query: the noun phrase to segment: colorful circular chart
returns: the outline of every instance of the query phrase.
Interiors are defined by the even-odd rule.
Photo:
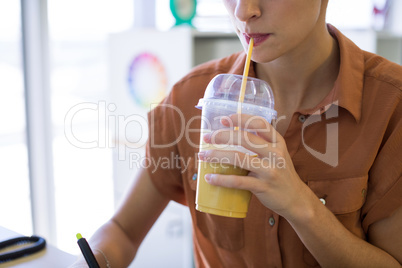
[[[167,75],[164,66],[157,56],[148,52],[143,52],[134,57],[130,65],[128,75],[128,86],[130,94],[135,102],[137,104],[145,108],[149,108],[151,104],[159,103],[166,95],[168,88]]]

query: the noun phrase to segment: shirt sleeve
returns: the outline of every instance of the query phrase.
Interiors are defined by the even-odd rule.
[[[383,142],[376,158],[369,173],[369,181],[366,202],[362,209],[362,223],[364,231],[367,233],[371,224],[388,217],[398,208],[402,206],[402,149],[402,120],[401,105],[398,105],[395,112],[391,118],[387,129],[385,133]]]
[[[179,140],[182,121],[181,110],[172,103],[173,94],[171,94],[148,114],[149,137],[146,148],[146,159],[148,172],[152,181],[161,194],[181,204],[185,204],[185,198],[181,174],[180,160],[177,144]]]

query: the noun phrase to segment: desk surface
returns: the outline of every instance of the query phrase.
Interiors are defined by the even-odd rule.
[[[8,262],[0,263],[0,268],[10,267],[23,268],[42,268],[46,267],[59,268],[65,268],[72,264],[78,258],[75,256],[60,250],[53,246],[47,243],[45,249],[37,253]],[[15,237],[22,236],[17,233],[7,229],[3,227],[0,227],[0,241]]]

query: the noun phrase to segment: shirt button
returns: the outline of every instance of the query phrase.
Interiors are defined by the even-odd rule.
[[[318,199],[325,205],[326,204],[326,200],[323,198]]]
[[[275,221],[274,217],[270,217],[269,220],[270,227],[271,225],[272,227],[275,223]]]
[[[299,122],[304,123],[306,120],[306,116],[304,115],[300,115],[298,118]]]
[[[362,195],[362,197],[365,198],[367,193],[367,190],[366,189],[362,189],[362,193],[361,191]]]
[[[194,182],[197,178],[197,173],[194,173],[193,177],[192,175],[192,179]]]

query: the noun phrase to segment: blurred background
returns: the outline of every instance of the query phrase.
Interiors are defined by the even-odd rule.
[[[134,178],[137,168],[146,164],[143,160],[147,130],[146,113],[169,92],[172,85],[197,64],[241,50],[241,45],[232,29],[221,0],[63,0],[0,0],[0,226],[4,227],[25,235],[39,234],[45,237],[49,243],[71,254],[79,254],[75,236],[78,231],[89,238],[100,225],[110,218]],[[336,0],[329,3],[327,21],[341,30],[363,49],[379,54],[401,65],[402,59],[402,18],[402,0]],[[192,259],[190,219],[186,207],[171,203],[148,235],[132,267],[192,267]]]

